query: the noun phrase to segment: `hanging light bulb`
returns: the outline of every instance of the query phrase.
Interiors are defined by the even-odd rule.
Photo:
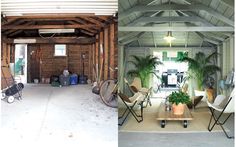
[[[168,31],[167,35],[163,38],[169,43],[170,43],[174,40],[176,39],[176,38],[172,36],[172,32],[170,31]]]

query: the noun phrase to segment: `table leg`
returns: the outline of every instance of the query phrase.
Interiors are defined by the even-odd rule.
[[[161,120],[161,128],[164,128],[166,123],[166,121],[165,120]]]
[[[183,123],[184,128],[187,128],[188,122],[187,120],[184,120]]]

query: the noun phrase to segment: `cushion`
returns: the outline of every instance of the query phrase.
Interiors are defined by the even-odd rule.
[[[214,89],[206,89],[206,93],[208,101],[208,102],[213,103],[214,101],[214,97],[215,99],[214,94]]]
[[[135,86],[130,86],[131,90],[136,93],[139,91]]]
[[[122,99],[126,102],[131,103],[131,101],[128,96],[124,95],[126,94],[119,93],[118,94],[120,97]]]

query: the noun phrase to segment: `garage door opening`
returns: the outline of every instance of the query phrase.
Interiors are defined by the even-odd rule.
[[[153,54],[156,58],[157,56],[163,64],[162,66],[157,66],[156,73],[161,79],[153,78],[153,96],[156,97],[162,97],[169,94],[171,92],[179,89],[179,87],[183,81],[183,79],[185,76],[186,72],[188,69],[188,64],[183,62],[176,62],[179,56],[180,56],[185,52],[183,51],[154,51]]]

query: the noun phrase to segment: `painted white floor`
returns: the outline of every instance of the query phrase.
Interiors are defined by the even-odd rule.
[[[16,100],[11,105],[4,101],[1,102],[1,143],[5,144],[8,146],[41,146],[39,147],[48,146],[66,146],[70,147],[87,146],[92,146],[97,145],[105,147],[111,146],[114,147],[118,145],[117,109],[107,107],[101,100],[98,95],[92,94],[90,85],[81,85],[65,87],[52,87],[49,85],[40,85],[28,84],[23,91],[23,100],[20,101]]]

